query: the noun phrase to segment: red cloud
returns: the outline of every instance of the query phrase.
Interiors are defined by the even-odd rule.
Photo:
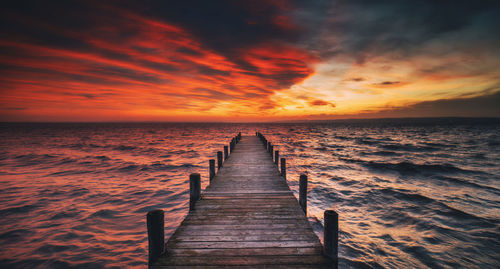
[[[0,107],[23,107],[23,110],[0,110],[0,117],[8,121],[13,116],[26,120],[40,118],[57,119],[86,118],[90,120],[99,119],[104,115],[108,116],[138,113],[147,117],[148,111],[163,110],[181,111],[188,106],[191,113],[202,115],[221,102],[243,115],[252,111],[252,107],[259,107],[263,104],[269,104],[269,97],[275,91],[285,89],[311,75],[313,71],[309,65],[316,59],[303,50],[279,43],[263,43],[238,50],[233,59],[208,49],[187,31],[178,26],[155,20],[113,7],[106,7],[114,12],[116,18],[110,22],[102,18],[106,22],[95,26],[87,32],[77,32],[41,24],[32,26],[80,41],[83,48],[59,47],[38,43],[26,38],[0,40],[0,47],[13,52],[15,56],[1,55],[0,63],[12,67],[2,72],[0,86],[3,90],[0,96]]]

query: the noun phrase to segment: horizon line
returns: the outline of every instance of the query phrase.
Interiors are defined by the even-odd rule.
[[[203,123],[205,124],[214,123],[221,124],[219,123],[228,124],[257,124],[280,123],[297,123],[318,122],[316,123],[324,122],[347,121],[358,121],[381,120],[402,120],[407,119],[411,120],[420,119],[479,119],[496,120],[500,120],[500,117],[493,116],[491,117],[473,117],[450,116],[448,117],[391,117],[369,118],[352,118],[330,119],[317,119],[289,120],[267,121],[192,121],[188,120],[182,121],[170,121],[152,120],[136,121],[132,120],[100,121],[0,121],[0,123],[37,123],[41,124],[46,123],[92,123],[160,123]]]

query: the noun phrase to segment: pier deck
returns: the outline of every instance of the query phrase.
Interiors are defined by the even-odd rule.
[[[197,202],[195,206],[167,242],[165,253],[153,264],[151,268],[217,268],[221,267],[242,268],[332,268],[332,260],[322,255],[322,246],[293,194],[260,140],[255,136],[243,136],[242,138]]]

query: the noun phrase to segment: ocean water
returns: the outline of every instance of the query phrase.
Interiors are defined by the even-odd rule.
[[[500,253],[500,120],[482,119],[402,119],[394,120],[337,121],[326,123],[287,123],[249,124],[177,123],[21,124],[5,123],[0,125],[0,260],[0,268],[147,268],[147,239],[145,216],[150,209],[161,208],[165,210],[167,238],[188,212],[188,175],[193,172],[202,173],[202,188],[206,187],[208,179],[208,162],[239,130],[246,136],[261,130],[287,160],[288,183],[297,196],[299,173],[309,174],[308,217],[316,233],[322,237],[323,210],[334,208],[340,215],[339,267],[347,268],[499,268]]]

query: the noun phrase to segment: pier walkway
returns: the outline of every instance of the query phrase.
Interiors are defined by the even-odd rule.
[[[306,216],[281,174],[272,156],[257,136],[241,136],[231,153],[187,216],[167,242],[162,255],[151,263],[151,268],[218,268],[223,267],[244,268],[332,268],[333,260],[323,255],[323,247],[308,221]]]

